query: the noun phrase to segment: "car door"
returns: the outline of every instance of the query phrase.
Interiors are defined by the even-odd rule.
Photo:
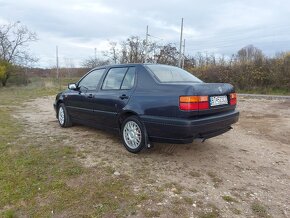
[[[77,88],[76,90],[72,90],[67,96],[65,100],[65,103],[67,107],[69,113],[73,119],[81,121],[90,122],[93,120],[94,113],[93,112],[93,102],[92,100],[99,87],[101,79],[105,71],[105,68],[101,68],[103,69],[99,69],[93,70],[84,76],[77,84]]]
[[[98,93],[94,97],[94,113],[99,115],[95,116],[96,119],[99,119],[95,121],[99,123],[103,126],[110,128],[118,128],[117,117],[118,112],[127,104],[132,93],[135,83],[135,67],[114,67],[109,69],[104,80],[102,85]]]

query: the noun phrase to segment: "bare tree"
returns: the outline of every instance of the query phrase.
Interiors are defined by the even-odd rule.
[[[117,47],[117,42],[110,42],[110,47],[111,45],[110,50],[110,51],[112,55],[112,56],[113,61],[116,65],[118,57],[117,50],[116,45]]]
[[[145,40],[140,39],[140,37],[136,36],[131,36],[131,37],[121,43],[121,48],[122,46],[121,53],[121,59],[120,57],[121,63],[143,63],[145,60]]]
[[[116,42],[109,42],[110,46],[109,50],[104,52],[104,56],[108,57],[110,61],[111,62],[116,64],[117,63],[144,63],[145,61],[145,55],[146,41],[137,36],[131,36],[125,40],[118,43]],[[147,42],[147,62],[151,63],[155,62],[154,57],[154,55],[159,46],[154,42]]]
[[[164,46],[159,46],[159,53],[158,53],[155,55],[157,60],[155,61],[158,63],[162,64],[177,65],[178,61],[178,57],[179,53],[176,47],[171,44],[168,44]]]
[[[91,69],[99,66],[107,65],[111,62],[108,60],[96,59],[94,57],[90,57],[86,59],[82,62],[82,65],[83,67]]]
[[[29,63],[37,61],[38,60],[31,55],[29,53],[28,45],[32,42],[36,41],[37,37],[36,33],[30,31],[25,25],[21,25],[19,21],[15,23],[6,24],[0,26],[0,59],[4,64],[4,62],[10,65],[14,65],[27,67]],[[5,86],[7,81],[10,77],[11,71],[6,71],[5,75],[1,78],[2,85]]]
[[[28,44],[37,40],[37,36],[36,33],[30,31],[26,26],[18,24],[21,22],[12,23],[0,26],[0,58],[10,63],[20,64],[20,66],[23,62],[23,60],[27,60],[32,61],[35,59],[31,55],[30,56],[27,48]]]
[[[249,62],[253,61],[255,62],[259,62],[263,60],[264,56],[261,50],[257,48],[252,45],[249,45],[239,50],[237,54],[237,57],[239,61],[245,63],[245,62]]]
[[[120,52],[118,48],[118,43],[114,41],[109,41],[110,48],[106,51],[103,52],[104,56],[108,57],[109,59],[108,61],[113,63],[116,64],[122,61],[119,61],[121,55],[119,54]]]

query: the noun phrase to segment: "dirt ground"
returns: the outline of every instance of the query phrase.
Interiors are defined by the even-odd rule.
[[[135,192],[143,191],[163,197],[146,201],[146,205],[136,205],[140,208],[146,207],[153,211],[162,211],[155,216],[168,217],[176,216],[191,217],[196,217],[196,214],[205,214],[205,217],[290,217],[290,101],[240,98],[238,109],[241,113],[239,122],[233,126],[233,130],[220,136],[208,140],[203,143],[197,142],[185,145],[163,144],[155,144],[154,149],[146,150],[137,155],[128,153],[123,146],[119,137],[103,131],[81,126],[75,126],[65,129],[59,127],[52,105],[54,97],[47,97],[27,102],[17,115],[18,119],[22,119],[26,124],[26,134],[37,133],[39,140],[48,136],[52,139],[57,133],[69,137],[60,142],[61,146],[71,145],[75,147],[81,155],[76,159],[88,169],[105,163],[115,170],[111,173],[128,175],[133,178],[132,189]],[[73,180],[71,185],[79,185],[82,180]],[[175,213],[165,208],[175,208]],[[185,199],[186,203],[180,203],[179,199]],[[134,216],[144,216],[137,212]]]

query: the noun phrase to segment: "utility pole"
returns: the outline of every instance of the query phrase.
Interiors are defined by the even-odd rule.
[[[95,60],[94,58],[95,66],[96,68],[97,60],[97,50],[98,49],[94,48]]]
[[[145,58],[144,62],[147,63],[147,54],[148,50],[147,52],[148,48],[148,35],[149,37],[148,30],[148,24],[146,28],[146,32],[145,47]]]
[[[183,19],[182,17],[181,24],[181,28],[180,41],[179,56],[178,67],[181,67],[182,57],[182,43],[183,39],[182,41],[183,37]]]
[[[182,69],[184,69],[185,55],[185,38],[183,44],[183,49],[182,62]]]
[[[58,52],[58,46],[56,46],[56,69],[57,79],[59,79],[59,65]]]

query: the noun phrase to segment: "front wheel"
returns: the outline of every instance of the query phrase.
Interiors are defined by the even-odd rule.
[[[121,130],[122,134],[122,140],[125,147],[129,152],[136,153],[140,152],[145,146],[145,142],[146,132],[144,125],[140,122],[137,116],[129,116],[122,124]]]
[[[67,112],[65,105],[62,103],[61,103],[58,108],[58,120],[61,127],[68,127],[72,126],[72,124],[69,114]]]

